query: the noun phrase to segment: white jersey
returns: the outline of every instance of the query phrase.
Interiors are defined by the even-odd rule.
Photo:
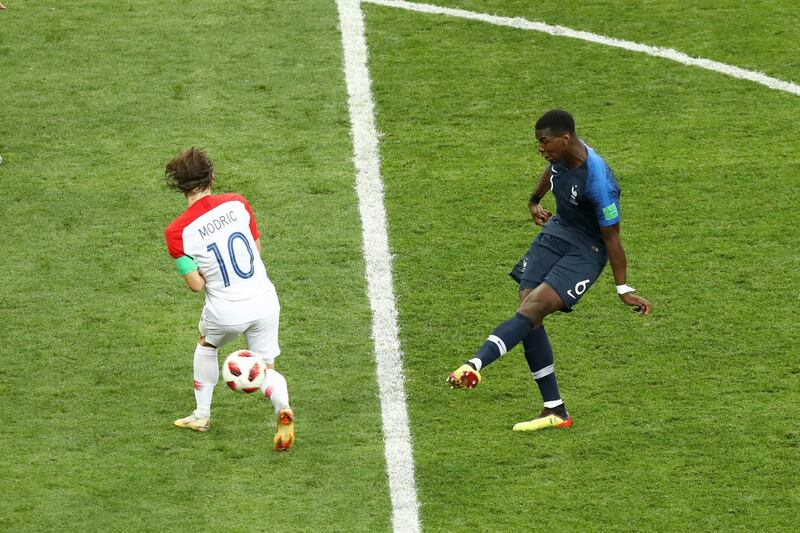
[[[203,313],[205,320],[222,325],[242,324],[262,318],[274,312],[279,306],[274,286],[268,277],[255,243],[259,236],[255,218],[248,202],[239,194],[208,195],[198,200],[168,226],[165,233],[169,254],[176,259],[187,256],[193,259],[205,281],[205,307]]]

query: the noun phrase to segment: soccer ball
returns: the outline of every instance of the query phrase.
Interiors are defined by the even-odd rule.
[[[263,360],[248,350],[239,350],[228,355],[223,364],[222,370],[223,378],[227,385],[233,390],[238,392],[251,393],[259,389],[266,377],[266,366]]]

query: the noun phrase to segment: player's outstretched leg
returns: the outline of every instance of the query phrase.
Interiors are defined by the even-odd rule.
[[[545,316],[563,308],[563,302],[555,290],[546,283],[541,283],[534,289],[525,289],[520,293],[521,301],[517,312],[514,317],[498,326],[488,338],[478,351],[475,356],[448,376],[446,381],[454,388],[474,388],[480,381],[480,372],[482,368],[492,363],[525,339],[535,326],[540,326]]]
[[[475,388],[480,382],[480,370],[496,360],[522,341],[530,331],[532,327],[531,321],[524,315],[517,313],[514,317],[498,326],[488,338],[478,351],[475,357],[466,362],[448,376],[446,381],[454,388]]]
[[[261,388],[261,392],[272,402],[277,417],[276,432],[273,442],[275,451],[288,451],[292,446],[295,438],[294,427],[294,415],[292,410],[289,405],[288,386],[284,376],[272,368],[266,370],[266,378]]]
[[[544,407],[537,417],[532,420],[516,424],[513,429],[517,431],[533,431],[549,428],[566,428],[572,426],[572,420],[560,396],[554,368],[554,359],[551,345],[545,329],[541,326],[531,331],[523,341],[526,360],[544,401]]]
[[[217,356],[218,352],[217,348],[203,345],[198,343],[194,355],[194,390],[196,401],[196,410],[187,417],[179,419],[174,422],[175,426],[200,432],[205,432],[210,428],[211,404],[214,388],[219,380],[219,368]]]

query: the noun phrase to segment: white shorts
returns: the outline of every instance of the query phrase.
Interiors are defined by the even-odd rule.
[[[206,342],[220,348],[229,343],[236,340],[240,335],[244,335],[249,350],[271,364],[280,353],[278,339],[280,310],[279,308],[266,317],[242,324],[232,325],[222,325],[209,321],[202,315],[198,326],[201,335],[205,338]]]

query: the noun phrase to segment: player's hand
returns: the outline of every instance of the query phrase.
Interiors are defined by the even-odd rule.
[[[552,213],[545,209],[540,204],[534,203],[529,203],[529,207],[532,217],[536,225],[543,226],[547,222],[552,215]]]
[[[634,307],[637,312],[641,315],[650,315],[652,312],[652,304],[646,299],[636,295],[632,292],[631,292],[620,295],[620,299],[627,305]]]

